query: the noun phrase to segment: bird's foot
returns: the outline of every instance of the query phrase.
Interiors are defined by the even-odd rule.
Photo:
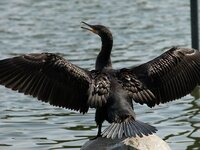
[[[99,133],[98,135],[92,138],[89,139],[91,140],[95,140],[100,137],[102,137],[101,133],[100,135]]]

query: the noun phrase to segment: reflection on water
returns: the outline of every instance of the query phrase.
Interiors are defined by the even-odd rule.
[[[200,103],[199,101],[198,103],[199,99],[197,99],[191,102],[192,107],[191,105],[191,107],[187,109],[189,111],[190,115],[188,118],[189,118],[191,125],[192,129],[193,128],[191,132],[187,135],[188,138],[193,139],[194,143],[188,146],[187,149],[188,150],[194,149],[196,148],[200,148],[200,124],[199,120],[200,116]]]
[[[178,143],[182,144],[179,147],[183,149],[191,150],[194,149],[198,149],[200,146],[200,136],[199,138],[200,132],[199,122],[200,112],[199,107],[200,107],[199,99],[195,100],[193,100],[188,103],[190,105],[184,109],[183,109],[182,113],[177,116],[169,118],[171,119],[169,120],[173,120],[173,122],[177,125],[174,127],[179,128],[183,128],[184,130],[177,132],[171,133],[164,137],[164,140],[168,141],[172,141],[176,139],[177,141],[171,144],[172,145],[176,147],[176,144]],[[168,120],[169,119],[165,120],[168,121]],[[180,106],[181,108],[181,105]],[[188,145],[190,146],[187,146]]]
[[[94,61],[99,50],[100,44],[100,39],[96,36],[84,31],[80,28],[80,22],[85,21],[91,23],[100,23],[110,27],[113,33],[114,39],[114,44],[112,58],[115,68],[127,67],[140,64],[157,56],[173,45],[186,47],[190,47],[190,25],[189,0],[176,1],[172,0],[165,1],[153,0],[155,1],[141,0],[108,1],[86,0],[85,1],[71,0],[67,1],[63,0],[52,1],[34,0],[11,0],[9,1],[0,1],[0,58],[10,57],[14,55],[33,52],[43,52],[45,51],[57,53],[61,55],[73,63],[82,67],[90,69],[94,68]],[[64,109],[55,107],[39,102],[32,98],[7,89],[1,86],[0,91],[0,149],[9,150],[13,150],[17,149],[24,150],[33,150],[78,149],[90,138],[96,135],[97,129],[94,120],[94,110],[91,110],[85,115]],[[194,99],[190,94],[180,100],[161,105],[151,109],[146,106],[135,104],[135,111],[139,120],[150,123],[158,128],[158,135],[168,142],[172,149],[177,150],[197,150],[200,146],[200,112],[199,114],[200,103],[199,99]],[[104,127],[109,124],[105,123]]]

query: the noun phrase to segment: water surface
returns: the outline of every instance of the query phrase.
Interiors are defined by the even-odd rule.
[[[113,33],[114,40],[114,44],[112,56],[113,64],[115,68],[134,66],[145,62],[157,56],[162,53],[168,48],[172,46],[190,47],[190,17],[189,0],[176,1],[172,0],[164,1],[156,0],[152,1],[144,0],[126,0],[122,1],[108,0],[86,0],[82,1],[76,0],[52,0],[48,1],[42,0],[10,0],[6,1],[0,1],[0,59],[21,54],[35,52],[50,52],[57,53],[73,63],[87,69],[93,69],[95,59],[101,45],[99,37],[85,31],[80,28],[80,22],[85,21],[92,24],[102,24],[108,26]],[[86,141],[97,133],[97,129],[94,120],[94,110],[91,110],[84,116],[76,112],[65,109],[54,107],[38,101],[32,97],[23,95],[0,86],[0,149],[5,150],[33,150],[37,149],[42,150],[68,149],[73,150],[79,149]],[[137,119],[155,126],[158,128],[157,135],[167,141],[172,149],[177,150],[198,150],[200,146],[200,113],[199,111],[200,103],[199,99],[195,100],[190,94],[179,100],[157,106],[151,109],[146,106],[134,104]],[[104,128],[109,124],[105,123]]]

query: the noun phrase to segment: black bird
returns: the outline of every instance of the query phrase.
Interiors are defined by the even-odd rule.
[[[105,26],[99,25],[90,25],[84,22],[82,23],[88,26],[83,28],[93,32],[101,37],[102,45],[100,52],[97,57],[95,68],[95,70],[89,71],[79,67],[69,62],[63,58],[55,54],[49,53],[39,53],[28,54],[6,59],[0,61],[0,83],[6,87],[19,92],[37,97],[40,101],[48,102],[52,105],[63,107],[78,111],[83,114],[87,112],[89,108],[96,108],[95,120],[98,127],[98,132],[97,136],[101,136],[109,138],[122,138],[123,136],[127,137],[148,135],[156,132],[156,128],[140,121],[136,120],[134,111],[133,110],[133,101],[141,104],[145,104],[150,107],[180,98],[191,92],[200,82],[200,54],[196,49],[180,48],[173,47],[158,57],[148,62],[136,67],[119,69],[120,70],[113,69],[110,56],[113,44],[113,40],[111,32]],[[106,120],[112,124],[101,133],[102,124]]]

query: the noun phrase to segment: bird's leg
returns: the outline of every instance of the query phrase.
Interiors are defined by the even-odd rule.
[[[98,130],[97,137],[101,137],[101,133],[102,123],[98,125]]]
[[[102,108],[97,108],[96,110],[95,117],[95,121],[97,125],[98,129],[97,136],[93,138],[93,140],[98,138],[99,137],[103,136],[101,135],[101,131],[102,125],[106,117],[106,107],[100,107]]]
[[[102,136],[101,133],[102,123],[98,125],[98,131],[97,136],[91,139],[92,140],[98,139],[97,138]]]

